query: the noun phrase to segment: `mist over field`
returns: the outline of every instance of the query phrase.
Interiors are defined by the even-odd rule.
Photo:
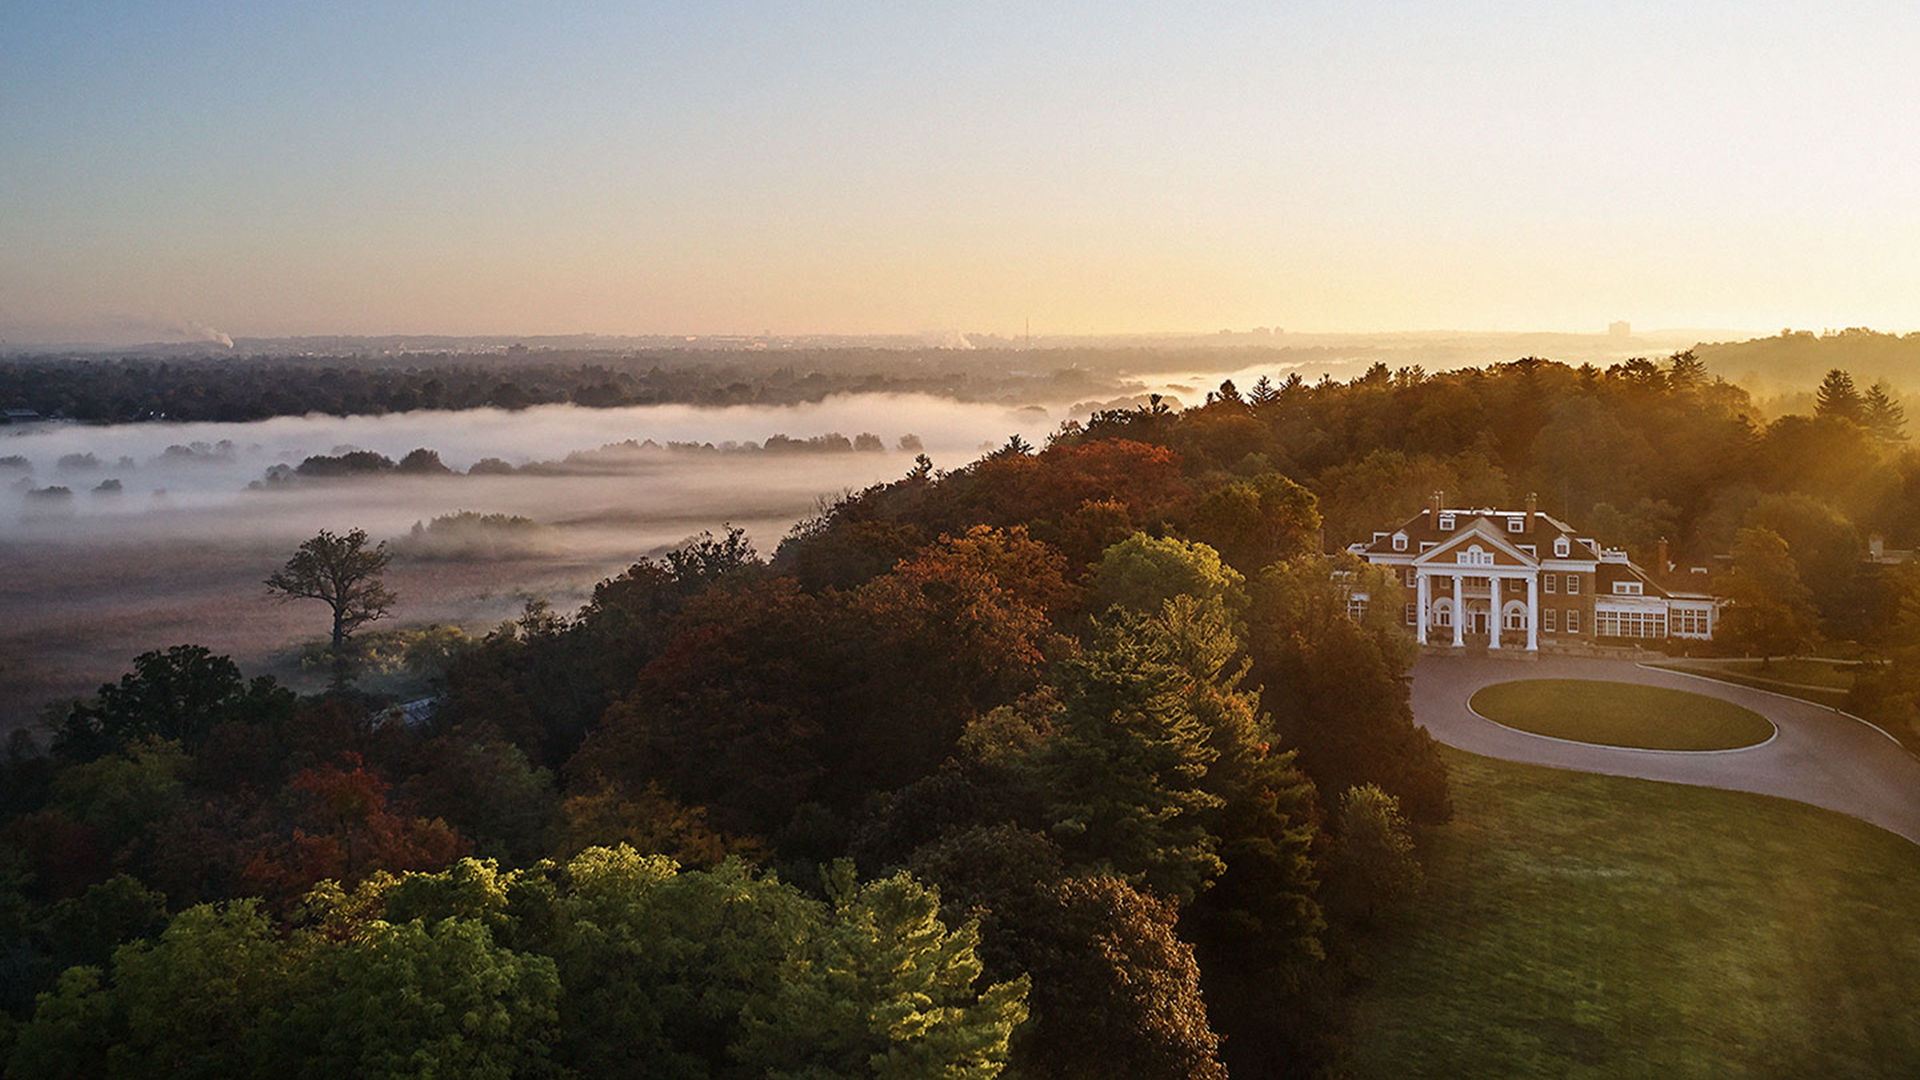
[[[1062,418],[1041,409],[958,403],[914,395],[853,395],[793,406],[704,408],[672,405],[593,410],[569,405],[349,417],[312,416],[236,424],[28,425],[0,433],[0,611],[0,723],[21,723],[52,697],[82,694],[120,673],[136,653],[177,643],[201,643],[258,670],[326,629],[322,605],[272,603],[260,582],[316,530],[362,528],[396,547],[388,581],[400,597],[391,625],[457,623],[477,632],[516,613],[528,598],[547,598],[563,612],[583,602],[595,582],[705,530],[735,523],[768,555],[791,526],[840,493],[904,475],[917,455],[900,441],[914,436],[939,468],[957,468],[1016,433],[1037,444]],[[266,470],[352,449],[397,459],[422,446],[436,451],[454,474],[306,478],[263,485]],[[431,550],[409,536],[415,525],[463,511],[531,518],[510,547],[490,552]],[[759,449],[774,435],[800,441],[833,433],[876,436],[883,450]],[[460,475],[485,457],[532,469],[501,475]],[[33,495],[50,487],[66,487],[68,496]],[[118,480],[118,492],[95,490]]]

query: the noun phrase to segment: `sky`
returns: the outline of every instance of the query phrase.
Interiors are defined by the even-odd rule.
[[[1641,327],[1920,328],[1920,4],[1695,2],[996,3],[624,4],[82,2],[0,4],[0,337],[6,344],[338,333],[548,334],[1137,333],[1273,326],[1303,332],[1458,329],[1599,331],[1616,318]]]

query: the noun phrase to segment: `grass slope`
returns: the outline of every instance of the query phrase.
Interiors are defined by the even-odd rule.
[[[1591,680],[1561,679],[1533,679],[1494,684],[1474,693],[1469,705],[1480,714],[1499,723],[1533,733],[1595,744],[1666,750],[1706,750],[1735,748],[1763,742],[1773,734],[1772,725],[1757,713],[1721,699],[1659,687]]]
[[[1663,663],[1652,666],[1757,689],[1766,690],[1831,708],[1845,709],[1853,677],[1851,672],[1839,673],[1829,667],[1823,676],[1817,669],[1803,668],[1794,671],[1800,678],[1788,682],[1785,675],[1766,677],[1757,661],[1749,664],[1711,664],[1703,662]],[[1787,661],[1775,661],[1775,673],[1785,671]],[[1827,686],[1829,682],[1838,683],[1844,680],[1844,685]]]
[[[1444,750],[1455,781],[1456,822],[1431,836],[1429,893],[1407,925],[1387,933],[1374,949],[1375,979],[1359,1002],[1356,1075],[1384,1080],[1430,1077],[1920,1077],[1920,847],[1842,815],[1771,797],[1545,769]]]

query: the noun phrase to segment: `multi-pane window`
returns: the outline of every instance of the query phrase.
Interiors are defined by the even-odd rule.
[[[1544,591],[1549,594],[1557,592],[1557,575],[1549,572],[1541,575],[1544,585]]]
[[[1417,570],[1413,567],[1406,567],[1404,570],[1404,584],[1408,587],[1412,587],[1416,586],[1417,580]]]
[[[1366,612],[1368,596],[1357,593],[1348,595],[1347,604],[1347,614],[1350,619],[1357,622],[1363,618]]]
[[[1542,611],[1543,619],[1543,627],[1545,631],[1552,633],[1558,633],[1558,614],[1557,609],[1547,608]]]
[[[1570,573],[1566,577],[1566,591],[1569,595],[1580,593],[1580,579],[1578,575]]]
[[[1664,614],[1659,612],[1626,612],[1596,611],[1596,635],[1602,637],[1635,638],[1664,638],[1666,634],[1666,620]]]
[[[1570,634],[1575,634],[1580,632],[1580,612],[1577,610],[1568,610],[1566,613],[1566,631]]]
[[[1416,603],[1408,603],[1404,605],[1404,620],[1406,624],[1410,626],[1416,625],[1418,620],[1418,611]]]

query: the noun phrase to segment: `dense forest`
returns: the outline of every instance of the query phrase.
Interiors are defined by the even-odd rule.
[[[192,645],[147,653],[125,677],[14,740],[0,783],[0,938],[8,1075],[600,1075],[619,1070],[693,1077],[1276,1077],[1338,1074],[1350,1028],[1344,1005],[1359,980],[1392,977],[1369,964],[1368,942],[1420,896],[1419,836],[1452,815],[1445,767],[1407,705],[1412,648],[1395,611],[1348,602],[1389,582],[1338,548],[1413,513],[1438,488],[1456,505],[1502,505],[1537,491],[1545,509],[1644,556],[1660,538],[1702,565],[1758,535],[1777,538],[1826,635],[1886,643],[1920,613],[1920,579],[1863,565],[1866,531],[1906,545],[1920,532],[1920,458],[1905,446],[1902,416],[1833,373],[1815,414],[1760,424],[1746,395],[1683,354],[1600,369],[1532,360],[1436,375],[1379,366],[1348,382],[1223,384],[1199,407],[1106,409],[1035,448],[1019,440],[951,473],[930,466],[833,503],[764,557],[731,529],[606,579],[578,612],[538,605],[447,659],[431,709],[404,713],[349,690],[302,699]],[[1897,709],[1916,665],[1890,647],[1881,708]]]
[[[1222,353],[1158,350],[1050,349],[1039,366],[1032,355],[1011,349],[973,351],[846,348],[770,352],[515,350],[489,355],[438,353],[374,356],[20,357],[0,360],[0,407],[93,423],[152,420],[236,422],[306,414],[377,415],[423,409],[518,408],[565,403],[597,408],[674,403],[713,406],[812,403],[833,394],[870,392],[921,393],[965,401],[1103,401],[1128,393],[1126,372],[1177,370],[1187,362],[1204,369],[1218,367]]]

